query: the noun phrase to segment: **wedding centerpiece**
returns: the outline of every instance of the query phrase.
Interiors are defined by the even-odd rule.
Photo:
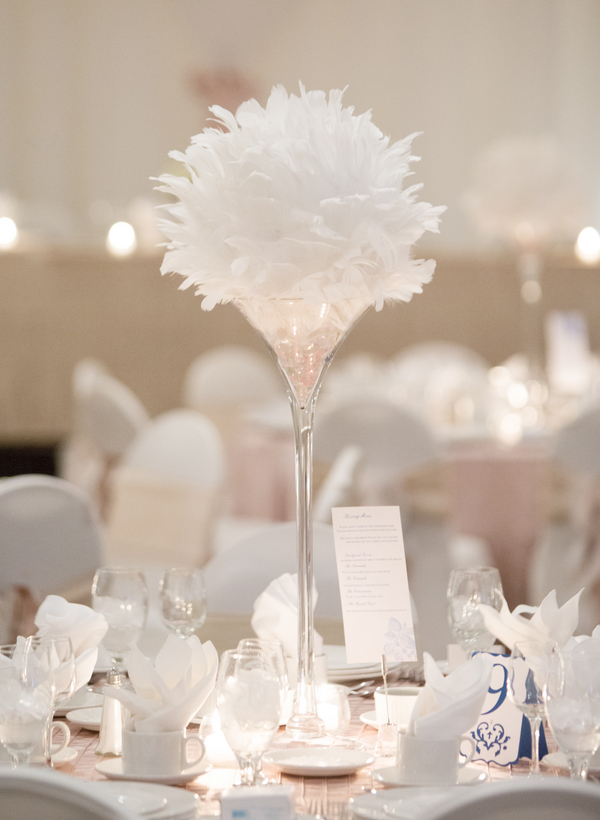
[[[264,109],[255,99],[243,103],[234,114],[218,106],[211,107],[219,127],[208,128],[194,138],[185,152],[172,151],[169,156],[183,163],[186,175],[160,175],[158,189],[178,200],[163,206],[169,216],[158,223],[168,242],[161,272],[182,274],[181,289],[192,288],[203,297],[202,308],[210,311],[217,303],[233,302],[266,341],[286,381],[295,427],[298,543],[298,631],[299,661],[295,708],[287,730],[295,738],[305,739],[323,734],[323,724],[317,716],[313,677],[312,561],[312,428],[315,400],[326,369],[346,334],[371,304],[379,311],[386,300],[409,301],[433,276],[435,261],[412,258],[411,247],[426,231],[437,232],[440,215],[446,209],[418,201],[419,184],[403,188],[412,161],[411,146],[415,134],[393,144],[372,122],[370,112],[355,116],[353,108],[342,106],[342,90],[307,92],[301,84],[299,95],[289,94],[280,86],[274,88]]]

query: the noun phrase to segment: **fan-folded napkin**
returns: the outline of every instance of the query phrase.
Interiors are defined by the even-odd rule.
[[[480,604],[479,609],[483,616],[487,629],[511,651],[517,641],[532,640],[544,642],[550,640],[555,641],[561,649],[573,635],[579,620],[579,600],[583,590],[567,601],[562,607],[558,607],[556,590],[552,590],[544,599],[539,607],[519,606],[511,612],[506,601],[502,599],[502,607],[499,612],[488,605]],[[522,613],[531,614],[531,619],[524,618]]]
[[[283,643],[285,653],[289,657],[297,657],[298,651],[298,591],[297,574],[284,573],[268,585],[255,601],[251,625],[258,638],[263,639],[277,639]],[[317,656],[323,652],[323,639],[315,630],[314,637],[314,651]],[[317,600],[317,592],[313,583],[313,610]]]
[[[425,686],[419,694],[413,710],[407,733],[432,740],[444,740],[454,738],[467,732],[478,720],[489,687],[493,666],[493,660],[491,656],[479,653],[445,677],[431,656],[425,652],[424,657]]]
[[[50,638],[65,636],[70,638],[75,656],[76,676],[76,690],[86,684],[90,679],[97,661],[98,647],[108,629],[107,621],[103,615],[86,606],[69,602],[60,596],[48,595],[42,603],[35,616],[35,624],[38,629],[37,636]]]
[[[195,634],[185,640],[170,634],[152,663],[135,645],[131,653],[128,666],[129,679],[135,691],[115,688],[110,688],[110,695],[117,698],[129,711],[135,732],[151,733],[183,730],[198,711],[214,688],[218,666],[218,654],[211,641],[202,644]]]

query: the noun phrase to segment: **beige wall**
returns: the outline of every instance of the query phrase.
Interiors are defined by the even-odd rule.
[[[68,432],[71,421],[71,373],[80,357],[96,356],[137,393],[152,415],[180,405],[183,374],[192,360],[206,349],[220,344],[241,343],[265,351],[263,343],[232,306],[218,306],[211,312],[202,311],[199,297],[178,290],[179,278],[159,276],[160,256],[117,260],[101,255],[57,253],[0,254],[0,442],[54,440]],[[386,306],[381,313],[369,312],[348,338],[337,356],[363,351],[386,357],[415,342],[442,339],[459,342],[475,348],[493,365],[520,349],[520,304],[514,260],[507,257],[492,259],[440,255],[434,280],[408,304]],[[555,259],[546,261],[542,310],[579,308],[588,320],[593,348],[600,349],[600,271]]]

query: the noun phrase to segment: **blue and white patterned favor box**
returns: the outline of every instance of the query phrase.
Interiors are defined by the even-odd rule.
[[[494,662],[490,685],[478,721],[468,733],[475,741],[476,749],[473,760],[480,760],[487,763],[493,762],[501,766],[507,766],[516,763],[520,757],[531,757],[531,734],[529,722],[522,713],[508,698],[508,674],[509,656],[491,654]],[[546,742],[542,731],[540,739],[540,759],[547,751]]]

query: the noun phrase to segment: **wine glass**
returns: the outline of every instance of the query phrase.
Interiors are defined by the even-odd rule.
[[[252,638],[239,640],[237,651],[242,653],[247,652],[253,652],[264,653],[271,661],[275,665],[280,681],[280,695],[283,708],[288,695],[289,687],[289,681],[287,661],[284,648],[282,641],[275,639],[267,639]]]
[[[222,656],[217,681],[217,707],[222,731],[237,759],[241,770],[241,786],[261,785],[260,766],[262,755],[269,746],[280,725],[281,709],[281,678],[272,661],[264,654],[253,651],[240,652],[228,649]]]
[[[161,612],[163,623],[176,634],[183,638],[189,637],[204,624],[207,616],[207,600],[206,591],[202,570],[195,568],[171,568],[164,573],[159,585],[159,593],[161,604]]]
[[[44,754],[47,765],[52,766],[51,754],[52,736],[52,722],[56,708],[64,705],[74,693],[76,685],[76,670],[75,657],[71,639],[66,636],[35,636],[27,639],[27,645],[38,659],[42,663],[47,667],[51,675],[52,695],[52,702],[47,729],[44,738]]]
[[[452,570],[449,579],[447,594],[449,624],[457,642],[470,658],[477,651],[486,651],[493,646],[495,638],[486,628],[483,616],[479,609],[479,604],[486,604],[500,611],[503,598],[503,591],[499,570],[491,567],[467,567]]]
[[[600,657],[577,648],[568,653],[562,653],[556,646],[551,653],[546,687],[544,692],[546,711],[550,726],[560,750],[567,758],[571,779],[586,780],[590,759],[600,745]]]
[[[531,727],[532,747],[530,775],[536,775],[540,773],[539,760],[539,742],[541,721],[545,713],[544,689],[546,685],[552,652],[557,645],[552,641],[545,642],[532,640],[515,642],[509,662],[508,677],[508,697],[528,719]]]
[[[92,605],[94,610],[104,615],[108,623],[108,630],[102,642],[110,655],[113,668],[112,673],[124,674],[129,653],[141,634],[146,620],[148,605],[148,594],[144,574],[140,569],[119,567],[98,569],[93,580],[92,589]]]
[[[48,725],[52,706],[52,675],[47,665],[39,655],[35,656],[31,646],[25,642],[14,645],[3,645],[0,649],[6,663],[0,669],[0,741],[10,755],[13,769],[18,765],[28,765],[35,747],[43,742],[46,729]]]

